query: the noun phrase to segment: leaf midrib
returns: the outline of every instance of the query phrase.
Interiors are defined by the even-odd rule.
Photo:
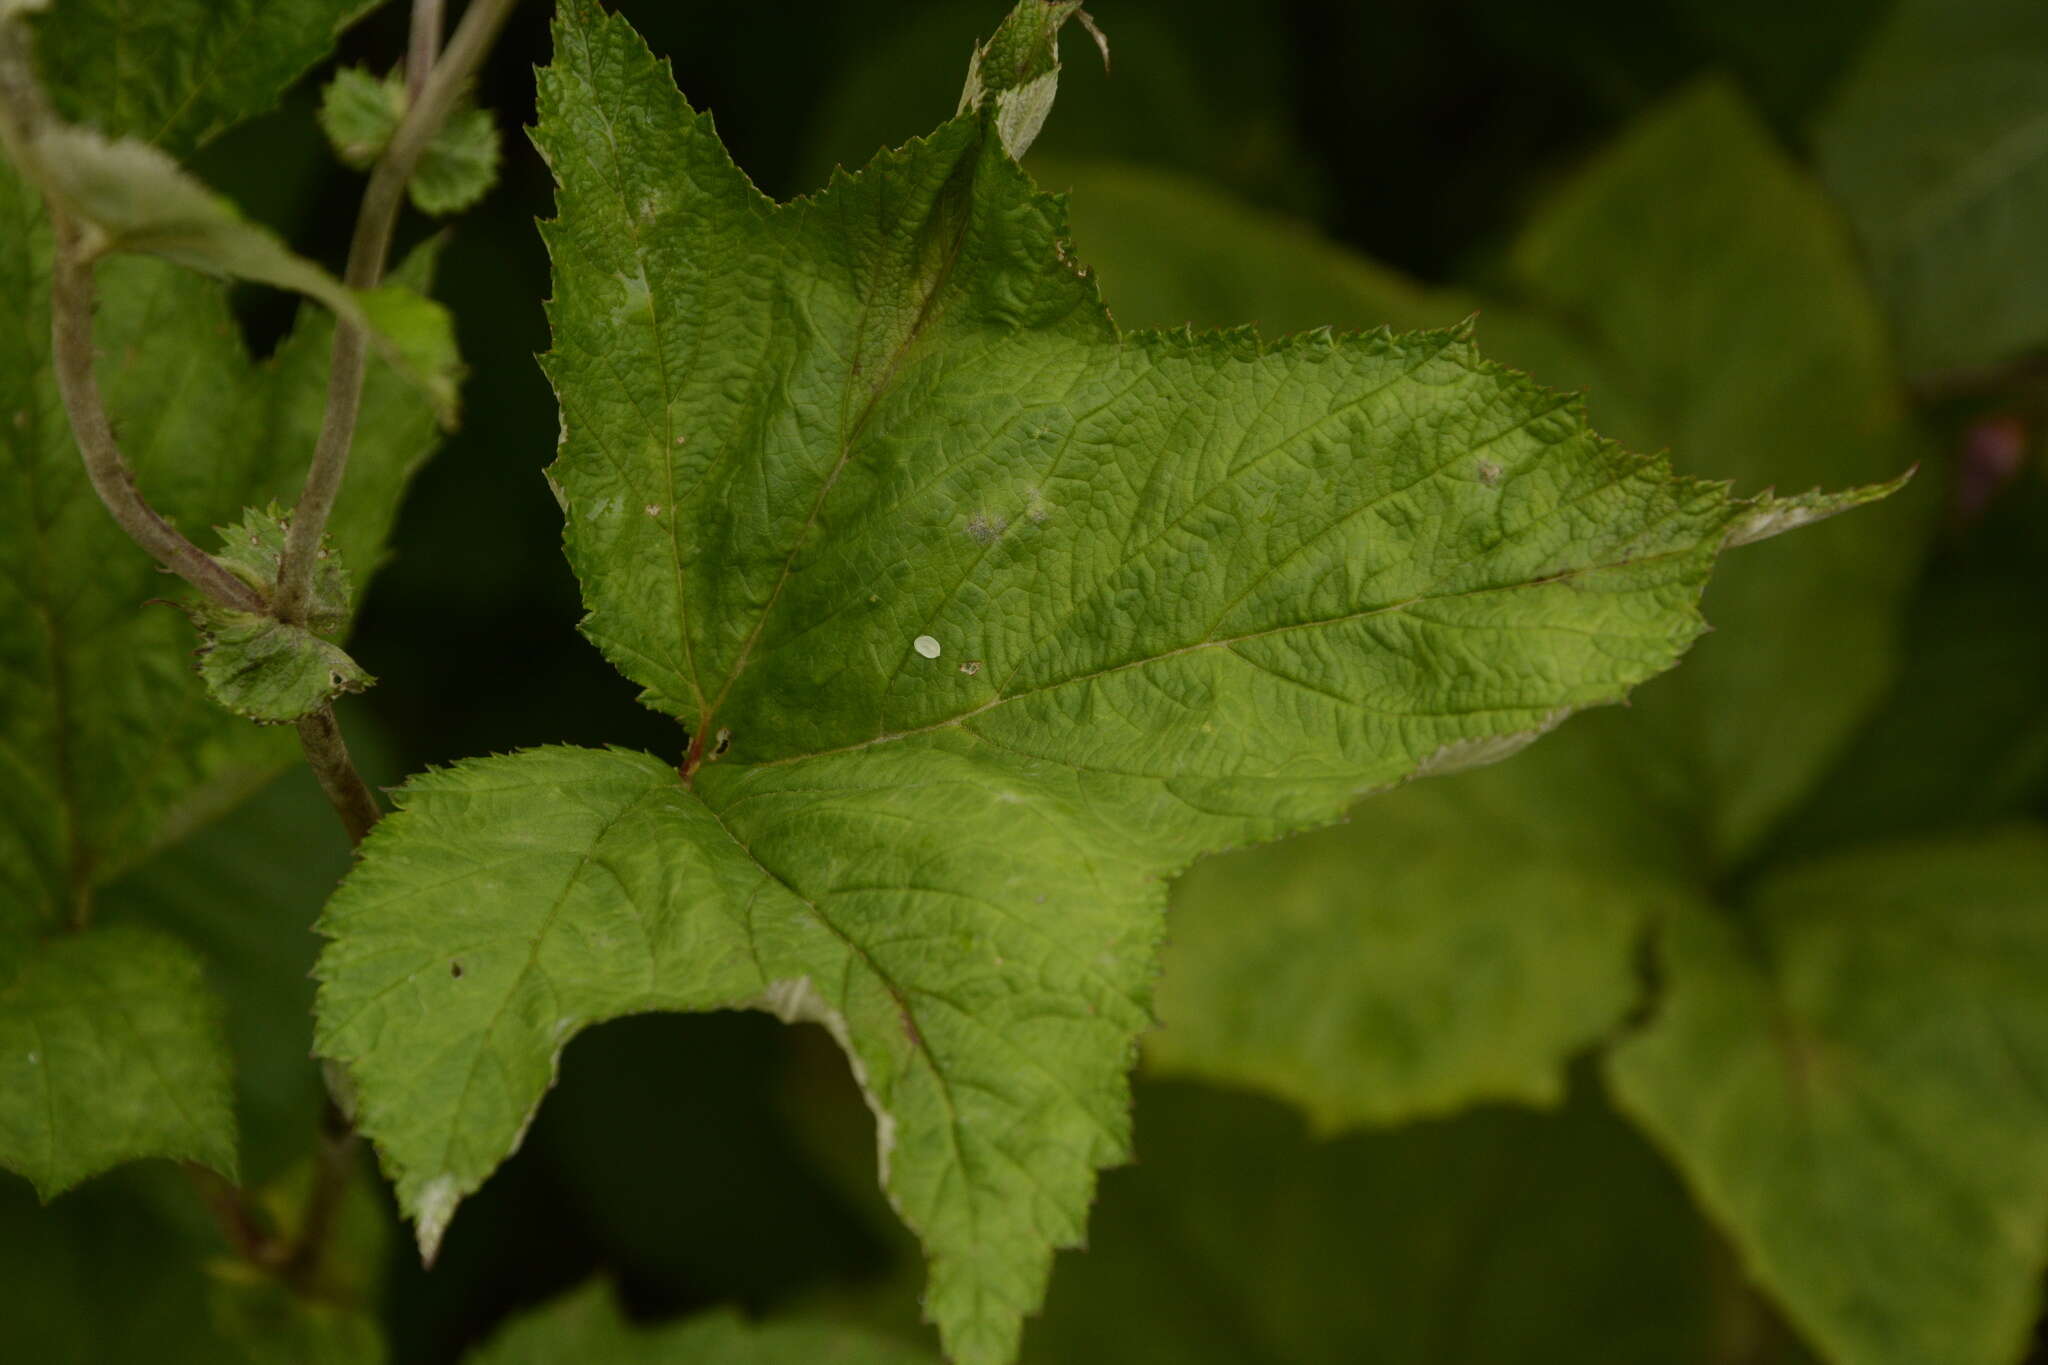
[[[972,709],[934,723],[831,748],[761,760],[742,765],[749,769],[785,766],[870,748],[955,727],[1016,701],[1209,649],[1230,648],[1245,642],[1303,630],[1322,629],[1383,615],[1405,612],[1419,605],[1557,585],[1590,574],[1683,557],[1697,553],[1696,546],[1686,546],[1656,554],[1582,566],[1551,576],[1446,593],[1426,593],[1397,602],[1327,618],[1285,624],[1229,637],[1212,638],[996,697]],[[1550,632],[1567,628],[1546,624],[1525,628]],[[1645,640],[1668,639],[1668,635],[1630,637]],[[1612,632],[1600,632],[1601,638],[1621,638]]]
[[[950,282],[974,218],[965,213],[953,235],[915,318],[889,357],[881,375],[874,382],[853,422],[843,430],[835,463],[819,489],[801,527],[792,538],[791,547],[768,598],[757,617],[716,697],[706,704],[698,732],[692,736],[691,759],[685,766],[685,783],[693,776],[695,763],[702,757],[704,735],[709,734],[720,707],[751,661],[752,652],[793,573],[796,561],[816,522],[826,500],[852,457],[854,447],[873,415],[883,395],[892,388],[905,360],[936,318],[939,300]],[[955,164],[955,173],[968,156],[978,153],[987,131],[984,123],[980,135]],[[939,192],[942,197],[954,182],[951,177]],[[854,373],[850,368],[847,377],[849,384]],[[868,309],[864,302],[863,327]]]

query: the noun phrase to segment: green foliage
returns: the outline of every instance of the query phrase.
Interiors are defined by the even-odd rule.
[[[349,866],[348,849],[313,775],[302,767],[268,785],[224,816],[142,864],[97,894],[98,922],[176,939],[201,955],[224,1010],[227,1043],[233,1059],[234,1100],[243,1175],[255,1186],[272,1183],[303,1159],[308,1135],[316,1131],[327,1095],[317,1068],[307,1064],[312,1040],[310,971],[318,941],[310,929],[320,906]],[[357,745],[374,756],[375,744]]]
[[[1057,204],[1031,190],[986,107],[788,207],[761,198],[624,22],[564,5],[535,139],[560,181],[551,375],[564,408],[563,454],[552,472],[594,642],[692,735],[680,765],[634,753],[552,749],[465,763],[411,782],[323,919],[319,1049],[349,1069],[359,1111],[431,1256],[456,1206],[517,1144],[568,1040],[593,1022],[643,1010],[751,1007],[825,1025],[848,1051],[877,1116],[884,1185],[933,1262],[926,1306],[956,1360],[1006,1361],[1042,1291],[1053,1247],[1079,1241],[1095,1169],[1124,1157],[1126,1059],[1146,1021],[1163,879],[1203,851],[1330,820],[1359,792],[1508,754],[1573,710],[1610,701],[1674,662],[1699,629],[1694,602],[1720,546],[1857,501],[1741,502],[1592,437],[1575,406],[1477,358],[1462,334],[1119,334],[1062,244]]]
[[[256,793],[289,755],[275,729],[370,681],[337,644],[458,380],[449,314],[422,297],[437,245],[363,295],[327,275],[351,175],[380,158],[406,113],[396,12],[356,43],[364,59],[186,170],[183,160],[313,68],[367,0],[0,0],[0,1083],[0,1232],[0,1358],[123,1362],[922,1361],[986,1362],[1669,1361],[1677,1365],[2013,1365],[2028,1349],[2048,1257],[2048,849],[2039,483],[2042,22],[2016,0],[1598,5],[1562,18],[1507,0],[1371,16],[1325,0],[1258,15],[1216,0],[1118,0],[1118,77],[1077,67],[1044,138],[1070,19],[1108,49],[1077,0],[828,6],[764,44],[683,6],[563,0],[533,139],[555,180],[544,405],[537,165],[520,166],[456,240],[465,330],[488,348],[488,422],[421,508],[360,649],[402,682],[340,708],[358,753],[395,724],[413,779],[353,862],[312,773]],[[94,503],[51,372],[49,198],[95,252],[97,377],[142,494],[266,602],[328,398],[333,313],[226,281],[284,284],[370,326],[383,346],[304,622],[221,610],[155,570]],[[407,187],[414,209],[453,213],[494,188],[502,153],[491,114],[463,102]],[[741,162],[780,192],[800,163],[867,165],[787,204],[760,192],[614,7],[645,21],[720,110]],[[519,534],[520,486],[550,538],[557,505],[594,655],[559,651],[572,580]],[[1720,552],[1885,496],[1916,457],[1930,467],[1906,497],[1717,564]],[[436,89],[526,90],[518,25],[502,63]],[[1322,214],[1320,230],[1224,197],[1220,184]],[[1855,491],[1738,500],[1717,479]],[[352,835],[372,819],[347,773],[328,785]],[[629,1319],[711,1301],[738,1308],[652,1326]],[[391,1255],[408,1217],[432,1268]]]
[[[8,1066],[37,1068],[9,1085],[4,1161],[50,1194],[123,1159],[172,1154],[233,1174],[236,1146],[220,1005],[192,950],[155,931],[117,925],[59,938],[89,923],[100,889],[253,788],[285,761],[290,750],[213,705],[192,667],[186,628],[153,600],[176,591],[98,506],[67,428],[50,366],[50,228],[31,183],[0,166],[0,309],[7,313],[0,358],[0,446],[10,473],[0,491],[0,708],[8,722],[0,744],[0,976],[10,981],[6,1029],[50,1038],[7,1048]],[[254,362],[240,338],[223,286],[160,261],[116,257],[98,265],[97,376],[138,481],[172,522],[202,528],[296,491],[323,406],[331,320],[309,311],[270,360]],[[236,217],[155,149],[43,120],[33,123],[29,163],[49,189],[123,240],[197,265],[238,231]],[[353,469],[332,527],[343,553],[374,564],[407,477],[435,439],[429,406],[394,374],[376,373],[369,380]],[[167,66],[140,64],[129,75],[138,87],[161,81],[226,120],[224,99],[268,99],[297,69],[257,64],[236,72],[232,89],[179,84],[200,78],[157,49]],[[374,308],[407,336],[449,346],[447,318],[409,292],[429,282],[433,253],[423,252]],[[243,709],[281,720],[298,703],[249,691],[247,643],[215,642],[198,671]],[[266,587],[276,561],[238,556],[239,570]],[[108,123],[154,104],[110,96]],[[213,621],[213,630],[247,635],[249,623]],[[296,260],[262,233],[277,259]]]
[[[322,268],[290,251],[274,234],[244,218],[232,203],[208,190],[160,148],[138,139],[111,139],[88,127],[67,123],[40,107],[40,92],[31,88],[27,47],[20,23],[0,17],[0,144],[20,174],[53,206],[76,223],[88,258],[129,251],[155,255],[197,271],[231,279],[245,279],[304,294],[368,330],[385,357],[428,392],[444,422],[453,425],[460,374],[451,322],[440,308],[397,283],[361,293],[344,287]]]
[[[1817,815],[1801,807],[1826,780],[1829,809],[1856,809],[1829,769],[1890,689],[1904,581],[1921,537],[1891,509],[1836,523],[1728,565],[1705,599],[1715,619],[1746,618],[1701,646],[1682,672],[1641,691],[1629,716],[1588,717],[1516,763],[1371,801],[1344,828],[1202,865],[1181,882],[1151,1059],[1161,1070],[1255,1086],[1295,1098],[1325,1127],[1396,1121],[1492,1097],[1555,1102],[1567,1058],[1652,1015],[1611,1057],[1611,1078],[1627,1110],[1670,1152],[1756,1276],[1831,1361],[2013,1360],[2034,1319],[2048,1208],[2033,1172],[2048,1124],[2038,1102],[2044,1011],[2032,929],[2047,898],[2035,828],[1886,847],[1846,819],[1826,821],[1828,841],[1853,847],[1818,865],[1771,855]],[[1738,465],[1796,428],[1809,476],[1838,481],[1900,459],[1895,401],[1870,308],[1824,207],[1719,95],[1697,94],[1665,111],[1561,190],[1511,254],[1513,311],[1485,307],[1479,334],[1509,356],[1593,381],[1589,402],[1601,421],[1716,463]],[[1240,264],[1231,308],[1312,295],[1316,280],[1382,315],[1463,306],[1378,277],[1277,224],[1194,211],[1187,189],[1130,190],[1116,232],[1081,233],[1081,250],[1146,258],[1125,315],[1198,316],[1214,285],[1215,234],[1228,233]],[[2006,653],[1984,674],[1911,680],[1919,743],[1958,734],[1933,711],[1979,711],[2026,661]],[[1974,792],[2027,757],[2014,734],[2039,699],[2021,670],[2013,703],[1984,716],[2003,729],[1934,801]],[[1805,404],[1744,369],[1758,346],[1720,341],[1727,326],[1767,332],[1778,367],[1828,378]],[[1700,740],[1739,733],[1795,741],[1717,762]],[[1646,926],[1659,947],[1649,1000],[1638,970]],[[1914,755],[1893,781],[1922,783],[1946,766]],[[1995,642],[1982,607],[1953,628]]]
[[[2048,212],[2048,141],[2039,132],[2048,118],[2048,10],[2030,0],[1900,0],[1814,127],[1814,138],[1825,175],[1855,222],[1894,321],[1903,362],[1915,372],[1957,370],[2000,364],[2048,343],[2048,285],[2038,268],[2041,217]]]
[[[407,188],[414,205],[426,214],[445,215],[465,210],[484,196],[496,181],[500,156],[499,137],[488,112],[469,106],[458,109],[427,147]],[[323,93],[319,120],[337,154],[348,166],[367,170],[383,153],[406,111],[406,84],[394,75],[380,79],[359,67],[339,71]]]
[[[405,82],[394,77],[379,78],[365,68],[351,67],[339,70],[323,91],[319,115],[321,126],[338,158],[354,169],[367,170],[381,157],[406,110]]]
[[[289,625],[270,616],[233,610],[200,601],[187,609],[203,640],[198,653],[198,671],[213,699],[232,713],[258,723],[275,724],[298,720],[345,693],[363,690],[375,681],[339,648],[320,638],[316,631],[340,629],[350,616],[347,572],[328,547],[323,548],[306,628]],[[278,579],[289,517],[274,505],[265,511],[250,510],[241,525],[223,530],[223,550],[215,557],[264,594]]]
[[[109,928],[93,934],[61,938],[8,954],[0,988],[0,1164],[29,1177],[46,1200],[112,1165],[146,1155],[195,1160],[233,1179],[236,1165],[229,1071],[218,1003],[206,986],[198,958],[174,939],[138,930]]]
[[[1695,909],[1671,917],[1658,942],[1665,997],[1653,1023],[1610,1058],[1617,1098],[1663,1144],[1795,1321],[1832,1360],[1866,1365],[1927,1361],[2000,1362],[2019,1358],[2040,1310],[2038,1280],[2048,1260],[2048,1168],[2041,1159],[2048,1127],[2048,1014],[2041,1001],[2048,970],[2048,831],[2020,828],[1939,842],[1867,848],[1765,874],[1721,916]]]
[[[1717,1365],[1734,1357],[1754,1365],[1789,1365],[1802,1358],[1773,1334],[1676,1180],[1641,1139],[1584,1092],[1555,1115],[1491,1108],[1390,1133],[1318,1141],[1278,1104],[1184,1084],[1138,1088],[1136,1166],[1106,1175],[1087,1250],[1062,1257],[1043,1319],[1026,1330],[1026,1362],[1160,1360],[1185,1365],[1443,1365]]]
[[[9,778],[0,809],[0,912],[21,923],[45,922],[88,905],[93,890],[278,767],[289,750],[214,706],[191,669],[189,636],[177,613],[146,604],[174,588],[113,524],[93,495],[64,421],[48,364],[48,227],[23,183],[0,169],[0,215],[17,228],[0,239],[0,306],[10,310],[0,373],[0,444],[17,476],[0,484],[0,648],[14,666],[0,674],[0,703],[10,718],[4,752]],[[138,480],[173,523],[203,528],[295,492],[323,403],[330,321],[309,311],[273,359],[258,365],[246,353],[218,285],[160,262],[121,258],[103,264],[96,328],[100,380]],[[434,422],[425,402],[392,374],[371,375],[356,454],[332,530],[345,563],[373,566],[406,479],[434,442]],[[418,258],[406,278],[424,284],[431,270],[431,255]]]
[[[601,1361],[609,1365],[929,1365],[933,1358],[923,1352],[853,1328],[789,1320],[752,1327],[733,1314],[718,1313],[659,1328],[636,1328],[627,1322],[608,1287],[598,1282],[513,1321],[487,1346],[467,1356],[467,1365],[552,1365],[565,1361]]]
[[[381,0],[153,0],[140,6],[124,0],[58,0],[35,24],[42,71],[61,112],[72,121],[89,124],[108,136],[136,138],[182,157],[227,129],[274,104],[282,88],[327,54],[340,32]]]
[[[961,114],[989,107],[1001,143],[1012,157],[1021,158],[1029,149],[1050,112],[1056,96],[1060,69],[1059,33],[1069,20],[1079,17],[1095,37],[1107,65],[1108,42],[1080,7],[1080,0],[1052,0],[1038,4],[1018,4],[993,36],[974,50],[958,110]]]
[[[1640,694],[1628,716],[1595,716],[1513,767],[1373,802],[1351,828],[1198,869],[1184,883],[1154,1058],[1170,1068],[1277,1087],[1332,1123],[1391,1120],[1486,1098],[1554,1098],[1565,1058],[1608,1031],[1635,1002],[1634,942],[1642,920],[1745,856],[1813,782],[1882,693],[1889,675],[1895,608],[1919,533],[1910,506],[1843,520],[1733,562],[1717,577],[1706,607],[1728,629],[1703,645],[1683,673]],[[1582,377],[1597,417],[1647,443],[1670,442],[1698,467],[1752,467],[1793,429],[1802,436],[1782,458],[1798,477],[1834,482],[1873,477],[1906,461],[1899,406],[1849,250],[1819,200],[1726,93],[1704,88],[1675,103],[1565,187],[1522,237],[1510,288],[1521,309],[1482,308],[1480,330],[1498,349],[1547,373]],[[1135,303],[1156,318],[1202,300],[1170,297],[1170,223],[1197,217],[1174,200],[1125,217],[1126,242],[1148,241],[1156,284]],[[1333,261],[1332,284],[1356,290],[1357,306],[1426,316],[1473,304],[1417,297],[1412,287]],[[1277,261],[1286,291],[1310,291],[1314,260],[1273,228],[1248,238],[1244,260]],[[1291,885],[1289,934],[1244,907],[1254,888]],[[1210,280],[1202,255],[1177,267],[1180,279]],[[1385,848],[1418,850],[1390,868]],[[1659,234],[1633,228],[1654,212]]]

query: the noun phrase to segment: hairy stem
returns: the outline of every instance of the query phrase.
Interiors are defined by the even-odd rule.
[[[55,376],[90,482],[108,511],[127,534],[165,568],[181,576],[214,603],[258,614],[267,610],[262,595],[192,543],[151,507],[140,491],[113,432],[95,374],[92,332],[95,300],[93,264],[83,255],[80,230],[66,215],[52,206],[51,215],[57,239],[52,275],[52,345]]]
[[[325,705],[296,722],[303,753],[349,835],[352,845],[359,845],[383,813],[372,791],[354,766],[330,704]]]
[[[505,22],[516,0],[472,0],[439,62],[435,64],[370,177],[352,240],[344,281],[352,289],[373,289],[381,280],[407,184],[429,144],[445,122]],[[366,330],[343,318],[337,324],[332,351],[326,411],[309,473],[288,531],[275,602],[275,615],[286,622],[303,625],[312,595],[312,583],[321,539],[344,479],[362,397],[367,345]]]
[[[411,15],[410,39],[406,61],[408,108],[419,103],[429,76],[437,61],[441,39],[444,29],[444,0],[414,0]]]

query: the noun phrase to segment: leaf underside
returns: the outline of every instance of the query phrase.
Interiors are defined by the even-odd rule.
[[[564,413],[562,456],[552,470],[594,643],[691,737],[680,758],[556,748],[467,762],[411,782],[323,919],[318,1049],[350,1070],[359,1112],[430,1255],[455,1208],[517,1144],[570,1037],[598,1021],[641,1011],[758,1008],[826,1026],[845,1047],[877,1117],[884,1187],[931,1257],[926,1309],[958,1362],[1007,1362],[1043,1292],[1053,1249],[1080,1241],[1096,1170],[1128,1154],[1127,1068],[1149,1012],[1166,879],[1203,852],[1330,821],[1361,792],[1506,753],[1574,709],[1613,701],[1674,662],[1701,629],[1695,601],[1724,538],[1767,510],[1594,437],[1576,405],[1479,359],[1464,334],[1119,334],[1062,244],[1062,205],[1032,190],[983,109],[789,206],[759,196],[627,24],[574,0],[562,6],[535,139],[559,181],[551,374]]]

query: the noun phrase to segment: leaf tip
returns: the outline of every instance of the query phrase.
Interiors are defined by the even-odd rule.
[[[1780,498],[1767,491],[1743,505],[1744,510],[1731,522],[1722,542],[1724,550],[1750,544],[1823,520],[1858,507],[1885,500],[1905,487],[1918,474],[1917,462],[1899,476],[1885,483],[1855,487],[1836,493],[1824,493],[1817,489],[1792,497]]]
[[[423,1267],[431,1268],[438,1255],[444,1236],[462,1196],[453,1175],[442,1175],[427,1183],[417,1196],[415,1212],[416,1239]]]

